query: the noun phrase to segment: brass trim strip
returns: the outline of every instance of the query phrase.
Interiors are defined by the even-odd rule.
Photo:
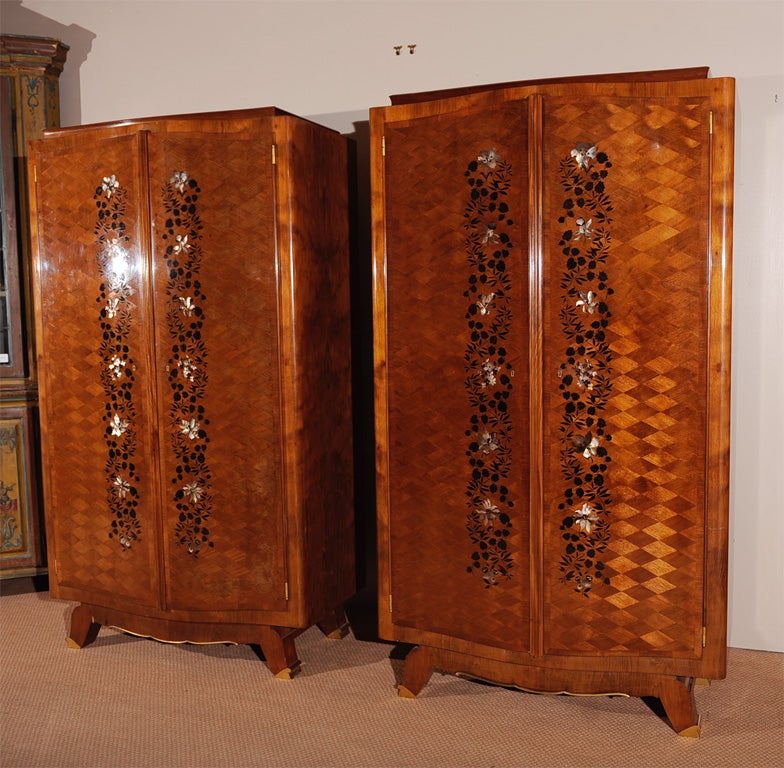
[[[181,640],[168,640],[159,638],[152,635],[139,633],[114,625],[105,625],[109,628],[137,637],[154,640],[157,642],[174,645],[236,645],[240,645],[237,642],[229,640],[201,641]]]
[[[564,690],[558,691],[545,691],[528,688],[508,683],[501,683],[497,681],[487,679],[467,673],[461,672],[454,673],[458,677],[508,688],[511,688],[532,694],[557,696],[562,695],[573,697],[587,698],[598,697],[617,697],[632,698],[629,694],[618,692],[583,693],[573,692]]]

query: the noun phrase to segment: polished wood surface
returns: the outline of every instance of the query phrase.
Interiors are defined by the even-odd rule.
[[[33,145],[30,166],[35,175],[36,313],[39,329],[47,517],[53,595],[89,606],[91,621],[169,640],[261,642],[275,674],[296,667],[295,632],[324,621],[332,632],[341,604],[354,593],[353,492],[348,275],[347,145],[338,134],[272,108],[239,112],[157,118],[56,131]],[[84,634],[84,621],[75,617],[74,634]]]
[[[434,667],[545,691],[565,689],[587,694],[603,676],[622,694],[660,696],[678,733],[697,725],[688,680],[725,675],[729,425],[729,371],[734,83],[731,79],[696,79],[561,81],[466,92],[434,101],[414,99],[371,111],[380,632],[387,639],[419,646],[407,664],[404,690],[415,696]],[[501,348],[494,334],[481,349],[489,370],[500,376],[498,361],[514,361],[503,413],[509,434],[475,439],[474,410],[487,404],[474,390],[476,328],[500,328],[494,317],[510,314]],[[495,476],[485,495],[475,496],[474,471],[500,452],[511,454],[510,483]],[[482,563],[503,540],[505,566],[488,578],[470,564],[479,519],[489,527],[478,551]],[[503,241],[498,207],[475,210],[473,190],[499,187],[514,227]],[[499,305],[497,285],[509,296]]]

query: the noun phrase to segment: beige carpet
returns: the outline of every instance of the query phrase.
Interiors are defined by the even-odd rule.
[[[697,690],[697,705],[702,718],[702,739],[680,739],[642,700],[538,696],[436,674],[417,700],[398,699],[393,685],[402,668],[390,645],[351,636],[341,641],[328,640],[315,628],[304,634],[297,643],[304,670],[292,681],[275,680],[250,647],[167,645],[103,629],[94,645],[78,652],[65,648],[66,621],[72,604],[51,600],[47,593],[8,594],[0,596],[0,732],[1,768],[147,768],[354,767],[499,768],[559,766],[622,768],[745,766],[751,768],[784,767],[784,655],[731,649],[728,678]]]

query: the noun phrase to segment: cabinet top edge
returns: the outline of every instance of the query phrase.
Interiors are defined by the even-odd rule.
[[[197,124],[214,124],[218,131],[221,123],[253,122],[273,118],[288,118],[305,123],[309,123],[331,133],[338,133],[334,129],[324,126],[313,121],[273,106],[261,107],[232,110],[175,114],[124,119],[80,125],[47,129],[44,133],[44,139],[70,136],[85,132],[114,130],[127,133],[146,130],[156,132],[197,130]]]
[[[688,80],[651,80],[561,81],[474,92],[426,101],[414,101],[370,108],[369,112],[371,125],[432,116],[467,109],[482,109],[525,100],[532,97],[577,99],[583,97],[627,98],[668,98],[687,99],[708,98],[716,108],[734,109],[735,78],[730,77]]]
[[[582,75],[511,81],[498,83],[473,85],[447,89],[390,95],[391,105],[399,105],[444,99],[459,96],[465,96],[492,91],[534,86],[576,83],[627,82],[649,82],[708,79],[710,68],[706,66],[698,67]]]

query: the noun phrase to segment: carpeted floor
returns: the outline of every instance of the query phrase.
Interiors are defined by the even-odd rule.
[[[416,701],[397,698],[394,685],[403,668],[393,646],[376,641],[361,606],[348,609],[357,632],[340,641],[326,639],[316,628],[308,631],[297,641],[303,672],[291,682],[275,679],[249,646],[168,645],[103,628],[95,644],[78,652],[65,648],[66,627],[72,604],[51,600],[47,592],[10,593],[7,587],[0,598],[0,767],[5,768],[239,768],[355,768],[546,768],[662,768],[715,767],[782,768],[784,759],[784,655],[730,649],[728,679],[697,689],[696,698],[702,721],[702,739],[680,739],[642,699],[537,696],[436,673]]]

